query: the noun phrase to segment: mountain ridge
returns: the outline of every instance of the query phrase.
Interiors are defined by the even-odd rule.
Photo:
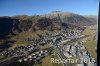
[[[31,16],[25,15],[19,15],[10,17],[8,16],[0,17],[0,29],[1,27],[0,32],[0,36],[6,36],[10,34],[14,34],[12,35],[19,34],[21,32],[33,31],[34,33],[34,31],[43,30],[55,31],[56,30],[63,30],[68,31],[68,29],[78,29],[84,26],[87,26],[96,24],[96,20],[88,18],[85,17],[80,15],[67,12],[52,12],[54,13],[50,13],[45,15],[35,15]]]

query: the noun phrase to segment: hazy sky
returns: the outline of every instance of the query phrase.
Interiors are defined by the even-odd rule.
[[[97,15],[98,13],[98,5],[99,1],[98,3],[99,0],[0,0],[0,16],[9,16],[20,15],[24,15],[22,14],[27,15],[42,14],[46,14],[52,11],[59,11],[70,12],[82,15]]]

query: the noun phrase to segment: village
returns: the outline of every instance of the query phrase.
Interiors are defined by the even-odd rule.
[[[21,63],[26,62],[30,62],[35,66],[42,58],[46,56],[54,50],[64,59],[65,58],[70,58],[79,57],[77,58],[81,61],[79,62],[78,62],[74,65],[79,66],[96,66],[95,58],[94,60],[86,48],[83,44],[85,41],[81,40],[82,41],[76,41],[77,39],[79,40],[84,37],[86,36],[81,34],[82,30],[77,30],[70,33],[62,32],[58,31],[60,32],[54,32],[54,34],[42,36],[39,37],[41,38],[36,38],[30,39],[30,38],[25,40],[25,41],[29,41],[32,43],[26,46],[23,46],[17,47],[13,49],[5,49],[2,53],[2,55],[6,57],[10,57],[11,58],[10,61],[13,58],[17,58],[16,61],[17,62]],[[45,46],[46,45],[50,45],[50,47],[42,49],[40,49],[41,46]],[[64,66],[69,66],[72,64],[70,63],[64,63]],[[75,41],[77,42],[73,42],[73,40]],[[2,63],[1,65],[3,66]]]

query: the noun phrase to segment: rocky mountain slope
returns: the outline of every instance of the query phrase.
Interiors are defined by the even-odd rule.
[[[54,11],[54,12],[44,15],[35,15],[31,16],[23,15],[19,15],[11,17],[0,17],[0,36],[1,38],[5,36],[19,34],[21,32],[25,32],[32,31],[32,32],[40,30],[46,30],[50,31],[61,30],[65,30],[67,31],[69,29],[76,29],[74,28],[78,29],[82,27],[81,26],[91,25],[96,24],[96,18],[95,21],[92,17],[91,19],[89,18],[83,17],[83,16],[71,13],[65,12]]]
[[[44,15],[41,16],[45,16],[52,19],[60,20],[61,22],[73,24],[79,26],[93,25],[96,24],[97,20],[97,17],[95,16],[83,16],[76,14],[68,12],[54,11],[48,14]]]

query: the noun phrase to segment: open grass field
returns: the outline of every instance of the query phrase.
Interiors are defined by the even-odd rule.
[[[88,51],[92,56],[93,58],[97,59],[96,46],[96,40],[90,39],[92,40],[90,40],[85,43],[84,44]]]
[[[86,29],[83,33],[84,35],[88,35],[90,36],[85,39],[87,39],[85,43],[84,44],[84,45],[87,49],[89,53],[90,53],[93,58],[97,59],[96,46],[98,45],[96,44],[97,40],[93,38],[97,35],[96,34],[97,30],[92,26],[90,29],[90,27]]]
[[[12,46],[11,48],[13,48],[17,46],[24,46],[30,44],[30,42],[29,41],[25,41],[25,39],[30,38],[30,39],[33,38],[38,38],[39,36],[37,35],[43,35],[52,33],[49,31],[47,31],[43,30],[45,31],[41,31],[31,32],[24,32],[12,37],[10,40],[12,40],[16,41]]]
[[[59,58],[55,55],[50,55],[46,56],[43,60],[42,58],[41,63],[36,65],[37,66],[64,66],[62,64],[52,63],[51,62],[51,58]]]
[[[5,58],[5,57],[1,55],[1,52],[0,55],[0,62],[2,62]]]
[[[96,25],[92,26],[90,26],[85,29],[85,31],[81,34],[86,35],[90,35],[95,33],[97,29]]]

